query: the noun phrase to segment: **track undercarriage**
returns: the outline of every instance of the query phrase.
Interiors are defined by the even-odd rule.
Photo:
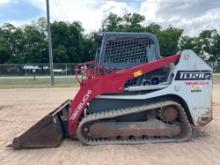
[[[192,134],[192,129],[182,106],[176,102],[172,101],[161,101],[155,103],[149,104],[120,109],[116,109],[105,112],[96,113],[90,114],[84,117],[81,121],[77,131],[77,136],[80,141],[84,143],[89,145],[106,144],[128,144],[126,143],[134,144],[150,142],[163,142],[184,141],[188,140]],[[139,113],[144,113],[147,119],[143,121],[121,121],[120,118],[127,115],[132,115]],[[166,113],[163,113],[165,109]]]

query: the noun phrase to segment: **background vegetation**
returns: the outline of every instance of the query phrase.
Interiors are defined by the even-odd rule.
[[[220,33],[215,29],[202,31],[197,37],[183,36],[183,29],[176,28],[172,26],[164,29],[159,25],[155,23],[152,23],[145,26],[143,23],[145,21],[145,17],[136,13],[131,14],[127,14],[122,17],[112,13],[103,21],[99,31],[112,31],[135,32],[149,32],[153,33],[158,37],[160,45],[161,55],[166,56],[173,54],[180,50],[187,49],[192,49],[204,59],[210,61],[216,61],[220,59]],[[30,25],[25,25],[21,27],[17,27],[11,24],[7,23],[0,27],[0,63],[41,63],[48,63],[48,55],[46,27],[46,22],[44,18],[40,18],[38,21],[34,22]],[[82,62],[94,59],[95,54],[98,44],[96,43],[92,34],[85,34],[82,26],[80,22],[56,22],[56,21],[51,24],[54,63],[75,63]]]

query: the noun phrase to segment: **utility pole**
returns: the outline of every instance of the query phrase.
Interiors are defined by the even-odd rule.
[[[51,85],[54,86],[54,79],[53,64],[53,59],[52,48],[51,35],[50,20],[50,15],[49,4],[49,0],[46,0],[47,17],[47,23],[48,39],[48,44],[49,56],[50,72],[51,81]]]

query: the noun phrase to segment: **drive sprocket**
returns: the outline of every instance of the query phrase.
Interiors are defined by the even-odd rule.
[[[159,115],[162,121],[163,120],[165,122],[169,123],[175,121],[178,116],[178,112],[176,108],[173,106],[169,106],[165,107],[162,107],[160,110],[160,111]]]

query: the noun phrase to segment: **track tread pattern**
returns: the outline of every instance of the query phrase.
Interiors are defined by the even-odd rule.
[[[160,102],[144,105],[129,107],[130,108],[114,109],[109,111],[90,114],[84,117],[81,121],[78,127],[77,132],[77,138],[83,143],[89,145],[111,144],[141,144],[151,142],[151,143],[172,142],[177,142],[186,141],[190,139],[192,135],[192,129],[185,112],[182,106],[178,103],[174,101],[160,101]],[[88,138],[84,136],[82,132],[82,128],[85,124],[98,120],[105,119],[109,119],[122,116],[125,115],[142,112],[147,111],[158,108],[161,108],[165,106],[170,106],[168,105],[173,105],[177,107],[180,114],[180,119],[179,119],[184,125],[184,129],[183,133],[179,136],[173,138],[163,137],[159,137],[153,138],[155,137],[135,138],[131,139],[125,138],[121,139],[109,138]]]

